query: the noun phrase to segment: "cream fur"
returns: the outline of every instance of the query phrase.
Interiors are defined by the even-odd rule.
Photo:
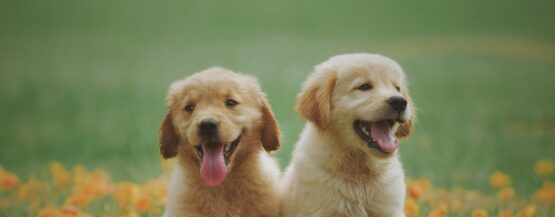
[[[363,119],[369,121],[392,117],[385,100],[392,96],[402,96],[410,101],[406,111],[400,116],[409,122],[394,125],[393,130],[397,130],[396,138],[406,137],[412,125],[414,107],[408,94],[405,76],[398,64],[388,58],[379,55],[365,54],[349,54],[334,57],[316,67],[305,83],[297,104],[297,109],[308,121],[295,148],[291,163],[285,173],[280,190],[282,205],[281,214],[285,217],[359,217],[363,216],[380,217],[405,217],[403,210],[406,192],[403,170],[397,153],[385,154],[367,147],[354,131],[353,124],[356,119]],[[365,82],[371,82],[373,87],[371,91],[357,91],[357,86]]]

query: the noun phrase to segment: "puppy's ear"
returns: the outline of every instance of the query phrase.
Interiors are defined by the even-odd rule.
[[[166,159],[174,157],[177,155],[178,144],[179,142],[179,137],[175,131],[170,111],[168,111],[160,126],[159,130],[159,134],[160,152],[163,158]]]
[[[280,134],[281,136],[279,125],[274,115],[268,102],[264,98],[261,109],[262,115],[262,119],[263,123],[261,135],[261,141],[264,148],[267,152],[278,150],[280,146]]]
[[[331,99],[332,93],[336,80],[336,72],[317,73],[319,74],[313,74],[307,81],[298,97],[296,105],[296,109],[302,117],[313,123],[321,130],[325,130],[329,126],[331,119]]]
[[[407,88],[405,87],[402,92],[403,97],[409,102],[409,106],[408,106],[411,116],[409,120],[405,123],[401,124],[398,128],[395,134],[396,138],[404,138],[408,137],[413,129],[415,121],[416,115],[415,110],[416,110],[413,103],[412,98],[409,96]]]
[[[411,132],[413,125],[413,121],[412,119],[408,121],[407,122],[400,125],[399,126],[395,134],[397,138],[405,138],[409,136]]]

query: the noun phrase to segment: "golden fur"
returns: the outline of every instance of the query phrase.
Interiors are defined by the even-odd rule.
[[[263,150],[270,151],[277,150],[280,145],[280,134],[279,127],[265,96],[261,91],[255,78],[246,75],[238,74],[222,68],[211,68],[194,74],[185,79],[174,82],[170,87],[167,98],[168,102],[168,111],[160,126],[160,152],[164,158],[178,157],[178,159],[170,179],[168,190],[168,201],[165,216],[172,217],[184,216],[191,217],[201,216],[234,217],[268,217],[279,216],[279,205],[277,195],[277,183],[280,177],[280,173],[277,163]],[[239,137],[240,141],[229,165],[227,175],[221,185],[217,187],[208,187],[203,183],[199,174],[201,159],[195,152],[195,148],[202,140],[199,136],[198,130],[199,122],[206,118],[215,118],[219,123],[219,136],[222,141],[230,142]],[[231,98],[239,103],[230,109],[225,102]],[[195,105],[192,112],[186,110],[187,105]]]
[[[391,59],[379,55],[367,54],[348,54],[334,57],[317,66],[305,83],[298,97],[296,108],[300,115],[308,121],[295,148],[291,163],[285,173],[280,189],[281,199],[283,204],[281,212],[283,217],[339,217],[343,216],[356,217],[366,216],[379,217],[402,217],[406,191],[404,181],[404,173],[396,152],[388,154],[370,148],[353,130],[353,122],[359,119],[371,121],[394,117],[385,101],[392,96],[401,96],[408,101],[407,109],[402,113],[393,114],[405,121],[395,123],[392,127],[396,139],[408,136],[412,127],[414,108],[408,94],[406,79],[401,67]],[[366,82],[372,85],[371,91],[361,91],[356,87]]]

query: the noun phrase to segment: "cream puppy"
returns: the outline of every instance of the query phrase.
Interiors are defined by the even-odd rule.
[[[396,62],[384,56],[372,54],[349,54],[336,56],[317,66],[305,83],[297,101],[296,110],[308,121],[295,148],[290,165],[287,169],[280,189],[282,202],[282,217],[337,217],[341,216],[358,217],[366,216],[377,217],[402,217],[406,192],[403,170],[397,154],[400,139],[409,135],[414,117],[414,107],[409,96],[404,72]]]

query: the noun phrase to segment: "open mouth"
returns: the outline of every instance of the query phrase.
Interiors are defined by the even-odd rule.
[[[230,163],[232,154],[233,154],[238,145],[241,138],[241,136],[238,137],[238,138],[229,144],[208,144],[205,146],[219,146],[223,145],[223,151],[224,161],[226,166]],[[203,145],[199,145],[195,147],[197,155],[202,159],[203,159],[204,155],[204,149]]]
[[[360,120],[356,120],[353,124],[355,131],[362,140],[366,142],[368,147],[379,150],[384,153],[389,154],[393,153],[398,147],[399,141],[394,136],[393,128],[396,123],[396,121],[392,119],[386,119],[372,122]]]
[[[211,187],[216,187],[223,183],[224,180],[227,173],[227,167],[231,161],[231,159],[240,141],[241,137],[240,135],[239,137],[230,143],[205,143],[195,147],[197,154],[201,159],[201,165],[200,172],[203,182],[207,185]]]

